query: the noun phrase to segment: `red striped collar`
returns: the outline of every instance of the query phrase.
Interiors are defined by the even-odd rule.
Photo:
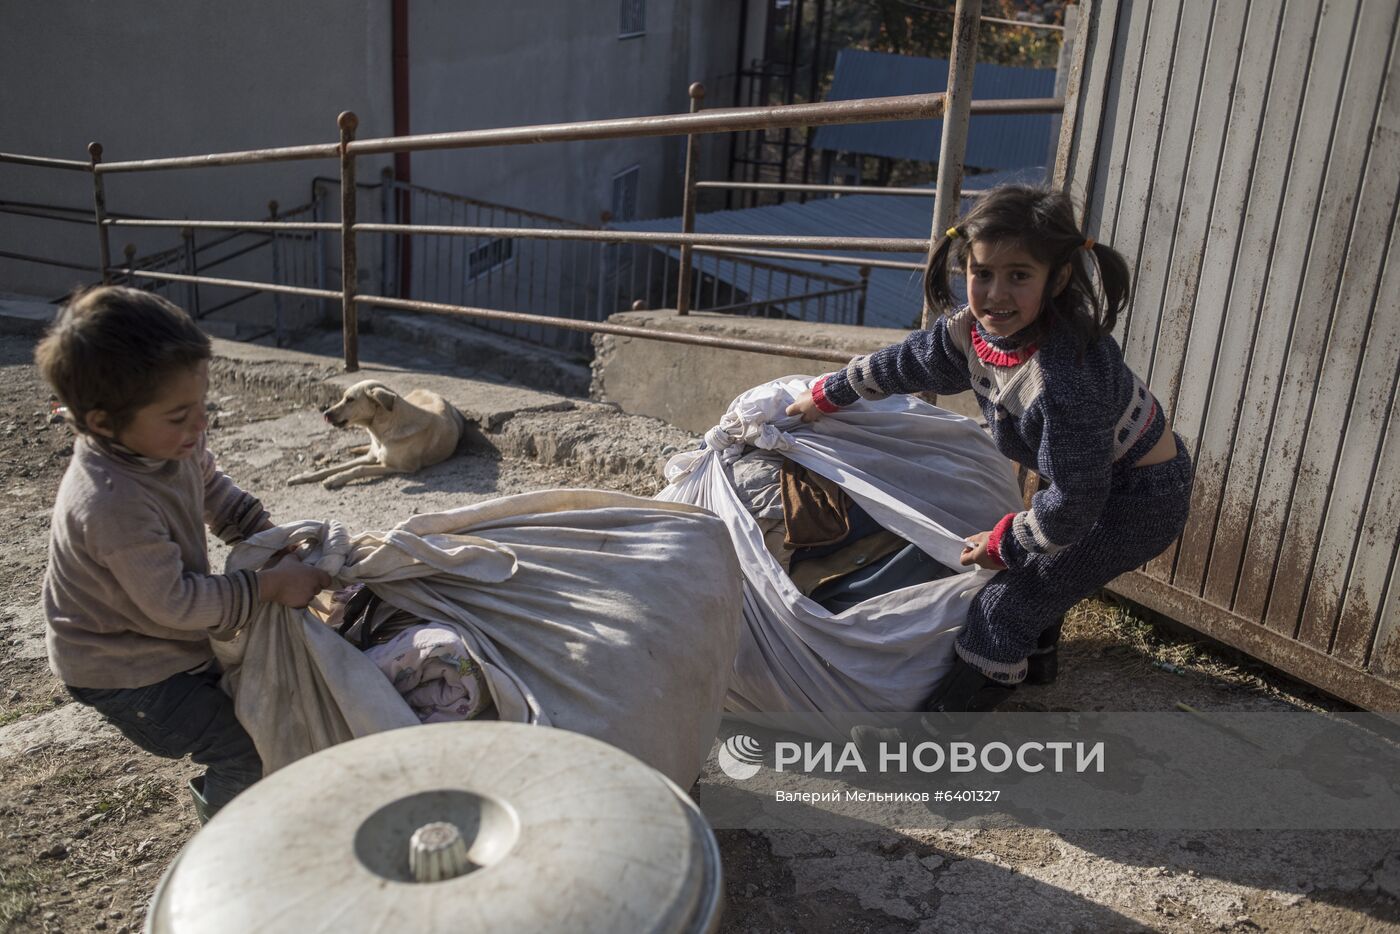
[[[990,344],[984,339],[975,323],[971,332],[972,344],[977,355],[981,360],[992,365],[1008,367],[1019,365],[1032,357],[1038,349],[1037,345],[1033,344],[1007,351],[1000,350]]]

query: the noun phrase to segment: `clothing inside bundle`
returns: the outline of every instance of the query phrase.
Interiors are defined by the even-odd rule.
[[[783,513],[786,526],[786,543],[795,548],[806,548],[834,544],[847,539],[852,531],[848,513],[852,503],[836,483],[791,461],[785,459],[782,466],[781,487]]]
[[[802,593],[836,614],[875,596],[956,574],[903,538],[880,525],[836,483],[772,451],[748,446],[727,468],[733,480],[735,493],[763,532],[764,545]]]
[[[479,665],[471,656],[462,634],[449,624],[423,623],[403,630],[386,643],[371,647],[365,653],[388,678],[423,723],[430,723],[462,720],[476,718],[489,706],[490,696]]]
[[[490,693],[479,664],[471,656],[463,634],[449,623],[432,623],[384,602],[363,584],[355,584],[336,592],[326,622],[367,656],[389,680],[423,723],[471,719],[481,716],[490,707]]]

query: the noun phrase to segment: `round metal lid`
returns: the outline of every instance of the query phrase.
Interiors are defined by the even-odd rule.
[[[609,744],[562,730],[496,722],[434,724],[381,733],[333,747],[279,770],[239,796],[196,835],[173,862],[153,897],[146,930],[154,932],[340,931],[615,932],[701,932],[718,924],[721,870],[714,837],[690,799],[660,773]],[[426,836],[456,851],[441,881],[416,882]],[[448,828],[423,828],[440,822],[455,826],[461,837],[455,842]]]

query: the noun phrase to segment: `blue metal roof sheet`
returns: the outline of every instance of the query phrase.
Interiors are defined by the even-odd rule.
[[[829,100],[846,100],[945,91],[947,86],[948,62],[941,59],[911,57],[856,49],[841,49],[838,54]],[[971,117],[965,164],[983,169],[1002,169],[1044,165],[1049,151],[1053,114],[979,116]],[[816,129],[814,148],[936,163],[942,130],[942,120],[823,126]],[[973,99],[1053,98],[1056,71],[977,63],[973,81]]]
[[[930,234],[933,205],[933,187],[929,185],[929,196],[847,195],[744,209],[709,212],[696,215],[695,232],[733,234],[926,238]],[[896,328],[916,328],[923,305],[921,270],[872,268],[867,291],[866,325]],[[693,265],[704,273],[729,282],[757,301],[798,292],[762,274],[754,275],[751,267],[734,264],[732,255],[694,253]],[[986,188],[1009,181],[1036,185],[1044,180],[1043,167],[972,176],[965,181],[967,188]],[[802,271],[859,279],[857,267],[790,260],[759,259],[765,262]],[[612,223],[614,229],[645,231],[680,231],[679,217]],[[921,262],[923,258],[912,254],[823,251],[840,255]],[[965,199],[963,210],[970,206],[972,199]],[[666,251],[676,257],[677,249]]]

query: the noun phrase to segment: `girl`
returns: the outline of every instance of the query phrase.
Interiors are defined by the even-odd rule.
[[[938,243],[925,274],[927,304],[942,313],[931,329],[912,333],[905,341],[851,361],[844,370],[821,377],[786,411],[808,422],[859,400],[925,391],[947,394],[973,389],[999,451],[1037,472],[1046,484],[1026,511],[1006,515],[995,527],[970,536],[960,562],[1001,571],[979,592],[957,641],[955,667],[924,705],[929,712],[992,710],[1026,677],[1028,655],[1053,646],[1059,621],[1070,607],[1117,577],[1157,556],[1182,532],[1187,516],[1192,472],[1189,456],[1147,386],[1127,367],[1111,332],[1129,294],[1129,268],[1120,254],[1080,233],[1070,199],[1059,192],[1007,185],[990,191]],[[968,306],[957,309],[948,281],[951,269],[967,275]],[[1102,293],[1094,289],[1089,265],[1096,265]]]

